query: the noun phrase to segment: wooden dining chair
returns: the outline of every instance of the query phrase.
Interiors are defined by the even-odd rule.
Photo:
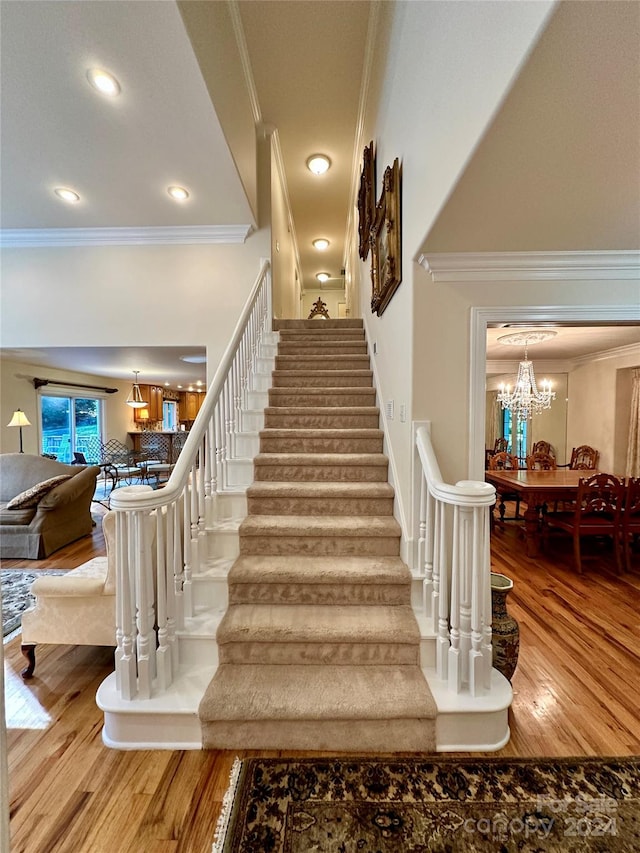
[[[542,453],[555,457],[555,453],[552,446],[549,442],[542,440],[535,442],[532,446],[531,451],[531,455],[534,455],[538,453]]]
[[[583,445],[573,448],[569,468],[575,470],[596,470],[599,457],[599,451],[588,445]]]
[[[555,456],[544,452],[535,452],[526,457],[527,470],[557,470],[557,462]]]
[[[627,571],[631,571],[631,561],[633,545],[640,535],[640,477],[636,478],[629,478],[625,488],[625,498],[622,513],[621,529],[622,547],[624,551],[625,560],[625,564]]]
[[[612,537],[617,569],[622,574],[621,549],[620,545],[621,517],[624,494],[624,481],[610,474],[599,473],[579,480],[575,508],[570,512],[548,513],[544,519],[544,543],[548,546],[548,532],[555,529],[568,533],[573,536],[573,549],[575,562],[578,573],[582,575],[581,541],[583,537]]]
[[[505,451],[501,451],[493,455],[489,460],[489,470],[519,470],[518,457]],[[514,501],[516,505],[513,520],[520,520],[519,510],[521,497],[519,493],[506,490],[498,490],[500,501],[498,505],[500,516],[500,521],[510,520],[505,516],[506,510],[505,501]]]

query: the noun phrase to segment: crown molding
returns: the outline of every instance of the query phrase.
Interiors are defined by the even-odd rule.
[[[244,243],[254,227],[250,225],[223,225],[219,226],[168,226],[146,227],[69,228],[18,229],[0,229],[0,246],[7,248],[72,247],[122,245],[233,244]]]
[[[508,281],[582,280],[627,280],[640,279],[640,251],[627,251],[541,252],[433,253],[420,255],[417,262],[431,275],[433,282]]]
[[[239,53],[251,106],[254,122],[259,125],[262,121],[262,116],[248,49],[240,12],[237,0],[229,0],[228,7]]]

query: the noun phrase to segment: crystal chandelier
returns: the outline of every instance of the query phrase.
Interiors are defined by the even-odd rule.
[[[514,417],[521,421],[527,420],[534,414],[550,408],[552,400],[557,396],[551,389],[551,382],[547,379],[542,380],[542,389],[537,388],[533,364],[528,358],[528,345],[546,340],[554,336],[556,332],[532,332],[505,336],[499,339],[499,343],[524,345],[524,360],[520,361],[516,381],[512,391],[510,385],[501,385],[497,398],[503,409],[509,409]]]

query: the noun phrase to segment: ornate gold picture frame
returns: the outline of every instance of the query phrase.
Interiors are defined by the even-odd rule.
[[[384,173],[382,194],[376,208],[375,217],[371,229],[370,238],[372,254],[372,288],[371,311],[381,316],[401,282],[401,222],[400,169],[397,157],[392,166],[387,167]]]
[[[361,175],[358,197],[359,229],[359,256],[362,260],[366,260],[370,246],[370,233],[374,218],[376,205],[375,198],[375,161],[374,144],[372,140],[369,145],[365,148],[363,154],[363,167]]]

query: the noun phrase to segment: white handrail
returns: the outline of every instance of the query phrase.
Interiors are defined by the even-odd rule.
[[[456,693],[468,690],[474,697],[490,688],[492,659],[489,525],[491,508],[495,502],[495,487],[484,482],[464,480],[452,485],[443,481],[427,427],[421,425],[416,431],[416,453],[421,471],[421,485],[417,529],[419,573],[423,580],[423,605],[426,616],[431,618],[436,632],[436,668],[439,678],[448,682],[449,689]]]
[[[150,486],[129,486],[113,490],[109,506],[116,514],[116,686],[123,699],[147,698],[170,687],[178,666],[177,632],[184,629],[186,619],[194,615],[193,580],[200,568],[204,556],[207,520],[213,517],[213,506],[217,492],[228,486],[228,463],[233,458],[241,408],[261,351],[261,344],[272,323],[270,263],[265,260],[167,483],[162,489],[152,490]]]

